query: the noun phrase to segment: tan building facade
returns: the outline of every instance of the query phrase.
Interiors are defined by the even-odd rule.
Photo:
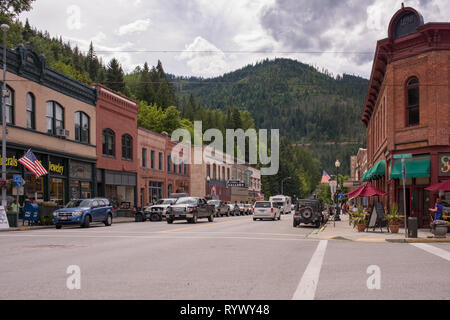
[[[20,46],[14,50],[7,50],[7,90],[9,94],[6,100],[7,133],[7,180],[12,179],[13,175],[21,175],[25,181],[23,197],[34,198],[38,201],[53,201],[62,206],[72,198],[89,197],[96,195],[95,173],[96,153],[96,111],[95,106],[97,98],[97,90],[46,67],[45,59],[34,52],[31,47],[27,48]],[[50,174],[36,179],[33,174],[16,161],[30,148]],[[14,190],[8,185],[8,200],[13,194]]]

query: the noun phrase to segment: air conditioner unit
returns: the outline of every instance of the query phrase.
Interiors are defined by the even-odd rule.
[[[57,129],[56,130],[56,136],[61,137],[69,137],[69,130],[59,128]]]

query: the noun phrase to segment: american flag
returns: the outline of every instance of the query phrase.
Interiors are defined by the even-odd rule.
[[[323,170],[322,176],[321,183],[329,183],[330,179],[331,179],[329,175],[327,174],[325,170]]]
[[[48,172],[37,159],[31,150],[30,148],[25,155],[17,161],[22,164],[28,169],[35,174],[36,177],[38,178],[43,175],[48,174]]]

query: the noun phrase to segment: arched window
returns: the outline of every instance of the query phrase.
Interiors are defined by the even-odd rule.
[[[225,175],[225,167],[222,167],[222,180],[226,180]]]
[[[407,117],[406,121],[408,126],[419,125],[420,121],[420,111],[419,104],[420,100],[419,91],[419,82],[417,78],[413,78],[408,81],[407,86],[407,96],[406,117]]]
[[[215,181],[216,177],[216,164],[213,164],[213,175],[212,179],[214,179]]]
[[[104,129],[102,133],[102,154],[104,155],[111,156],[115,156],[115,133],[110,129]]]
[[[89,117],[83,112],[80,111],[75,113],[75,140],[81,142],[85,143],[89,143],[89,132],[90,128],[89,121]]]
[[[211,179],[211,168],[210,164],[207,164],[206,171],[206,177],[210,177]]]
[[[31,129],[35,129],[35,99],[33,94],[29,92],[26,96],[26,114],[27,128]]]
[[[8,86],[6,86],[5,106],[6,110],[6,123],[9,124],[14,124],[14,91]],[[0,108],[0,123],[1,125],[2,117],[2,108]],[[1,95],[0,93],[0,97],[1,99]],[[1,86],[1,81],[0,84]]]
[[[64,129],[64,110],[62,106],[56,102],[54,101],[47,101],[46,107],[46,121],[47,133],[51,134],[56,135],[57,131],[57,129]]]
[[[123,135],[122,136],[122,158],[128,160],[132,160],[133,156],[132,152],[133,150],[132,138],[130,135],[126,134],[125,134]]]

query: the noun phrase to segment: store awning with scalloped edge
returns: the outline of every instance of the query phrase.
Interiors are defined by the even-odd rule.
[[[406,177],[407,178],[430,177],[430,159],[429,155],[424,157],[417,157],[409,159],[405,159]],[[396,159],[395,161],[390,175],[390,179],[398,179],[402,178],[402,165],[400,159]]]
[[[379,179],[385,175],[385,170],[386,164],[385,160],[380,160],[371,168],[363,175],[362,180],[366,182]]]

